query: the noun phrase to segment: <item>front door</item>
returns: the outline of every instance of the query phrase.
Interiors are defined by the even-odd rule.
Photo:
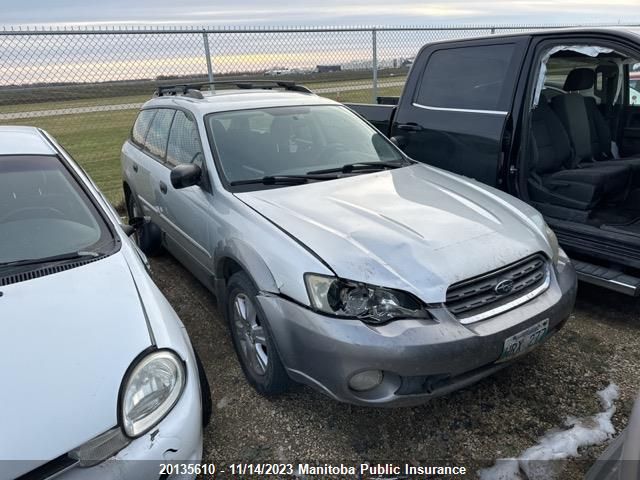
[[[163,227],[168,248],[199,277],[205,284],[213,271],[212,258],[209,249],[211,228],[210,215],[213,199],[211,195],[201,142],[194,119],[186,112],[179,110],[175,113],[168,138],[166,153],[166,161],[159,178]],[[197,164],[202,169],[203,179],[201,184],[175,190],[170,181],[171,168],[184,163]]]

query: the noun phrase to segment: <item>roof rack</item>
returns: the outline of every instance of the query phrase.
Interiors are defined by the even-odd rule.
[[[305,86],[299,85],[292,81],[251,80],[243,81],[223,80],[225,81],[218,81],[198,83],[189,83],[172,85],[158,86],[155,96],[179,95],[185,95],[197,98],[203,98],[200,91],[204,86],[227,85],[231,85],[235,86],[239,89],[264,89],[271,90],[275,88],[281,88],[288,91],[293,91],[303,93],[314,93]]]

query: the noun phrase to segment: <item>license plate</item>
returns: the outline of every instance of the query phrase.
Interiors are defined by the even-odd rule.
[[[544,338],[547,332],[549,324],[549,319],[546,319],[525,329],[505,339],[502,353],[497,362],[507,361],[525,353],[541,342]]]

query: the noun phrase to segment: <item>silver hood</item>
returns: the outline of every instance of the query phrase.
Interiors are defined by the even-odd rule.
[[[537,213],[515,198],[480,186],[475,182],[421,164],[394,170],[316,183],[236,194],[240,199],[308,247],[329,265],[339,277],[412,292],[426,303],[444,302],[447,287],[451,284],[495,269],[539,251],[550,254],[550,248],[539,226],[527,217]]]
[[[134,281],[121,251],[111,256],[73,269],[0,288],[0,352],[2,376],[0,392],[0,459],[47,461],[63,454],[116,425],[119,388],[126,370],[137,355],[151,345],[151,337]],[[18,462],[9,462],[10,467],[18,468]]]

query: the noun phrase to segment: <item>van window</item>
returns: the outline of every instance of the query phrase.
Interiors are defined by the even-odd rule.
[[[172,124],[168,143],[166,159],[168,163],[174,166],[186,163],[195,163],[202,167],[203,158],[200,140],[195,123],[192,118],[181,111],[177,111]]]
[[[145,141],[145,148],[153,155],[161,159],[164,159],[166,151],[169,131],[175,111],[171,109],[158,109],[156,114],[151,122]]]
[[[636,63],[631,65],[629,69],[629,105],[640,105],[640,63]]]
[[[429,58],[416,100],[422,106],[494,111],[504,109],[508,106],[503,93],[505,78],[510,77],[509,72],[515,47],[513,43],[495,45],[445,49],[435,51]]]
[[[137,118],[133,127],[131,137],[133,142],[140,146],[144,146],[145,138],[151,122],[156,111],[154,110],[142,110],[139,114]]]

